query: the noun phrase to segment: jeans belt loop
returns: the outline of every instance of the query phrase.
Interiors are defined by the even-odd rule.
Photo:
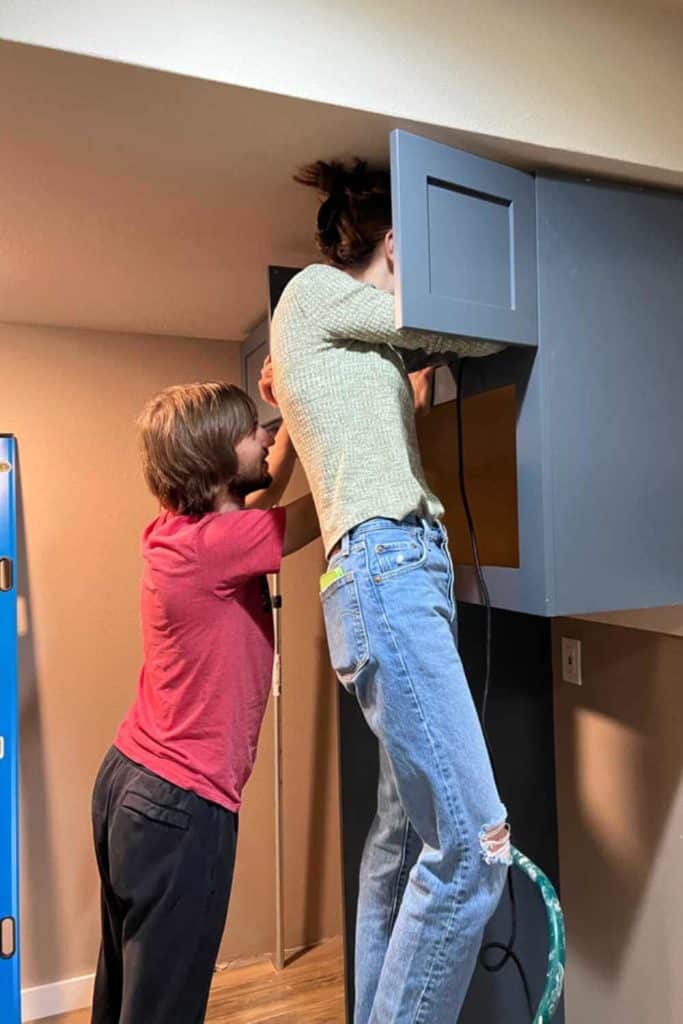
[[[330,551],[328,557],[328,562],[334,557],[340,553],[344,558],[349,554],[350,546],[350,534],[347,532],[333,547]]]

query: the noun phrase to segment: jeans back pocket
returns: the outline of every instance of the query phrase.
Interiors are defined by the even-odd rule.
[[[346,686],[351,685],[369,660],[369,644],[359,599],[358,588],[353,573],[347,573],[342,577],[335,581],[322,592],[321,597],[331,663],[341,683]]]

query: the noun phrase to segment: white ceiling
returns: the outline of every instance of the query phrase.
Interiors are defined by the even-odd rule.
[[[388,131],[398,125],[525,167],[554,166],[670,185],[682,184],[677,176],[665,172],[608,163],[579,154],[555,153],[362,112],[22,45],[0,42],[0,79],[2,150],[0,169],[0,321],[51,324],[106,330],[238,339],[266,312],[266,265],[273,263],[300,265],[316,256],[311,242],[316,196],[290,181],[296,166],[313,159],[358,155],[386,163]]]

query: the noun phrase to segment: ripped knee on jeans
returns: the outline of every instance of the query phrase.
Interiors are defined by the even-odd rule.
[[[497,825],[491,826],[484,826],[479,834],[481,854],[485,863],[490,865],[497,864],[510,865],[512,861],[511,848],[510,825],[506,821]]]

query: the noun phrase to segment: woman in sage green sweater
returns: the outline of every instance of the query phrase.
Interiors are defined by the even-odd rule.
[[[342,684],[355,695],[380,745],[379,807],[362,856],[356,939],[356,1024],[449,1024],[457,1019],[472,974],[485,925],[498,904],[510,859],[509,830],[458,651],[452,565],[439,500],[426,485],[417,442],[413,396],[400,349],[485,357],[502,346],[469,339],[396,330],[394,323],[394,255],[388,175],[357,162],[353,168],[319,162],[302,171],[297,179],[324,194],[317,221],[317,240],[326,264],[308,266],[289,283],[275,311],[271,333],[274,391],[313,492],[329,564],[321,595],[332,664]]]

